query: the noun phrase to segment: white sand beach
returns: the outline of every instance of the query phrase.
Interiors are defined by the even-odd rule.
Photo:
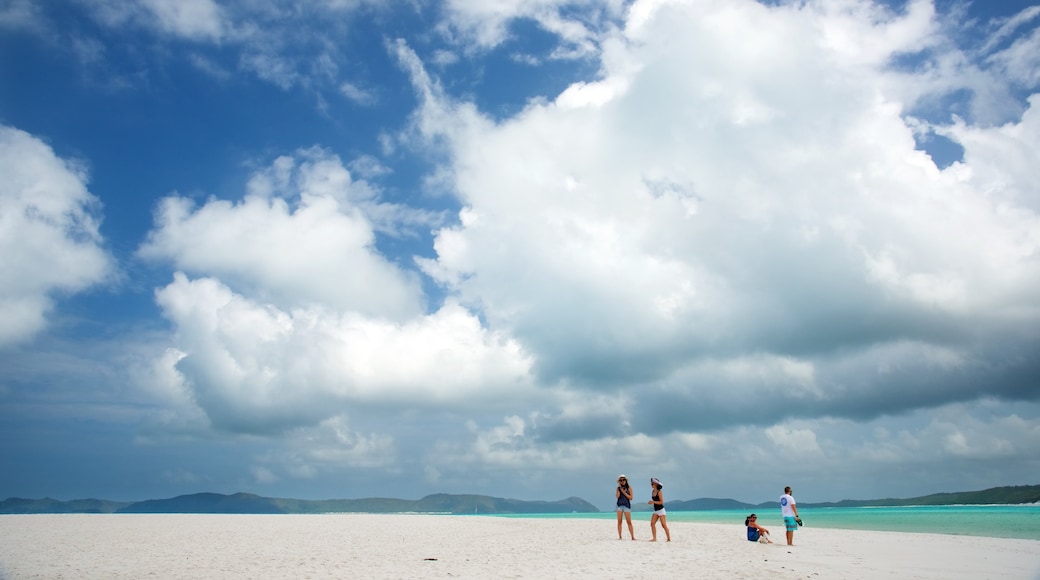
[[[1040,541],[957,536],[804,528],[796,533],[796,546],[758,544],[745,541],[743,526],[671,522],[672,541],[651,543],[648,523],[636,522],[637,541],[617,539],[615,521],[588,519],[529,519],[471,516],[339,514],[325,515],[75,515],[0,515],[0,578],[138,579],[147,578],[635,578],[875,579],[879,578],[958,579],[1040,579]],[[771,528],[775,541],[783,542],[783,530]]]

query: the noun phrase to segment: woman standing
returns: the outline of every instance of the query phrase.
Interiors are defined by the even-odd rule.
[[[664,506],[664,499],[661,491],[663,486],[658,478],[651,478],[652,494],[651,500],[646,503],[653,506],[653,514],[651,518],[652,542],[657,540],[656,524],[659,519],[666,534],[666,541],[670,541],[670,532],[666,520],[666,512]]]
[[[635,541],[634,530],[631,517],[631,501],[633,498],[633,492],[625,475],[621,474],[618,479],[618,486],[616,490],[617,506],[617,525],[619,540],[622,539],[622,518],[626,519],[631,538]]]

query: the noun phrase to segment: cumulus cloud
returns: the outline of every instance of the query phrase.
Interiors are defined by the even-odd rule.
[[[434,218],[426,213],[379,202],[377,189],[362,181],[355,181],[338,158],[316,148],[299,152],[299,157],[282,157],[250,179],[247,196],[239,204],[215,199],[196,209],[184,198],[168,197],[157,215],[156,227],[139,251],[144,258],[170,260],[175,267],[198,277],[178,272],[172,283],[156,292],[158,303],[175,328],[177,356],[164,356],[160,369],[170,369],[217,428],[249,432],[268,432],[315,424],[362,403],[461,405],[492,400],[504,403],[527,383],[527,355],[507,336],[484,328],[478,318],[452,301],[426,315],[417,276],[385,259],[375,247],[376,230],[391,235]],[[366,157],[357,165],[376,175],[379,165]]]
[[[324,475],[337,474],[347,465],[352,469],[377,469],[383,471],[395,472],[397,463],[401,460],[393,437],[383,434],[370,434],[357,432],[343,416],[336,416],[323,421],[314,427],[297,429],[288,434],[282,447],[259,455],[255,459],[254,473],[258,483],[269,483],[284,479],[313,480]]]
[[[298,157],[284,156],[251,178],[246,196],[239,202],[211,199],[200,208],[184,197],[171,196],[162,201],[156,217],[156,226],[138,252],[145,258],[170,260],[179,270],[217,276],[233,286],[278,304],[292,306],[316,303],[395,320],[405,320],[424,311],[424,299],[417,277],[387,260],[375,246],[376,231],[407,234],[413,228],[437,223],[437,215],[377,200],[378,192],[364,180],[355,180],[337,156],[320,149],[300,150]]]
[[[539,442],[534,432],[538,418],[511,415],[483,428],[471,424],[469,438],[439,443],[427,459],[430,479],[444,486],[462,481],[467,486],[495,480],[499,473],[509,473],[525,489],[565,481],[569,472],[596,474],[608,482],[620,466],[631,477],[659,475],[674,499],[714,496],[739,498],[745,501],[763,501],[777,496],[784,484],[793,484],[809,497],[819,497],[823,488],[848,490],[887,489],[897,498],[920,494],[918,482],[939,471],[954,473],[963,480],[956,489],[988,486],[985,472],[998,464],[1010,480],[1028,484],[1040,459],[1040,431],[1010,405],[986,402],[981,407],[955,404],[907,415],[857,422],[839,419],[782,421],[768,427],[733,426],[711,433],[676,433],[658,436],[613,434],[571,442]],[[854,490],[828,499],[872,499],[877,497]],[[1035,403],[1016,407],[1030,416],[1035,410]],[[1013,456],[1018,467],[1008,470],[1003,465]],[[596,505],[609,505],[609,500],[589,496]],[[892,481],[892,473],[900,473],[900,481]],[[762,477],[733,477],[735,473]]]
[[[154,294],[172,332],[168,344],[134,380],[167,410],[153,416],[155,430],[199,436],[209,431],[270,437],[273,447],[250,458],[252,479],[262,485],[335,473],[343,464],[430,481],[449,490],[521,494],[565,473],[572,483],[625,466],[667,477],[672,498],[703,496],[706,490],[757,501],[777,491],[731,478],[753,464],[783,479],[825,479],[852,488],[867,474],[907,469],[907,480],[934,481],[927,469],[945,462],[947,473],[1005,462],[1026,483],[1040,460],[1036,378],[1040,373],[1040,193],[1036,186],[1037,98],[1017,99],[1022,89],[1037,89],[1031,34],[1017,34],[1036,17],[1028,10],[995,31],[990,44],[964,48],[930,1],[911,1],[898,11],[879,3],[638,0],[629,4],[550,1],[484,4],[459,0],[445,4],[445,27],[469,57],[504,45],[517,19],[528,19],[560,38],[560,52],[598,59],[600,71],[499,121],[472,102],[454,98],[405,39],[385,44],[420,97],[410,125],[395,141],[425,144],[440,163],[428,177],[462,206],[453,218],[385,200],[378,183],[392,168],[365,154],[347,163],[321,147],[297,150],[254,172],[241,199],[193,200],[175,193],[164,199],[138,256],[171,267],[172,280]],[[347,99],[367,103],[370,84],[339,79],[338,62],[319,41],[313,69],[304,68],[292,36],[270,32],[288,5],[279,2],[219,32],[245,48],[236,64],[288,89],[322,76]],[[941,169],[918,144],[931,131],[963,146],[963,158]],[[435,236],[420,258],[392,259],[386,241],[425,239],[429,229]],[[351,11],[361,2],[314,3],[314,10]],[[188,12],[163,17],[173,31]],[[942,107],[955,95],[964,108]]]
[[[28,340],[45,328],[57,295],[79,292],[103,282],[114,274],[114,264],[105,249],[99,230],[99,201],[87,190],[87,176],[84,168],[75,162],[62,159],[45,143],[38,138],[16,128],[0,125],[0,193],[0,290],[0,316],[5,321],[0,330],[0,347],[7,347]]]
[[[269,433],[314,424],[366,404],[381,404],[467,407],[482,404],[506,404],[528,385],[526,356],[513,341],[482,328],[476,318],[453,304],[403,325],[350,312],[338,313],[318,306],[284,311],[237,294],[211,277],[192,281],[178,272],[173,283],[157,292],[157,301],[175,328],[179,357],[170,361],[194,400],[218,428],[244,432]]]
[[[641,457],[658,454],[660,446],[657,440],[638,435],[625,438],[594,438],[562,442],[541,441],[532,432],[537,422],[537,416],[523,417],[508,414],[498,422],[484,426],[472,421],[467,424],[468,436],[439,440],[424,459],[437,481],[443,484],[457,485],[467,479],[473,479],[472,485],[484,485],[501,480],[504,473],[518,480],[514,483],[523,489],[559,485],[571,473],[593,473],[618,464],[631,465]]]
[[[638,428],[651,431],[688,430],[740,422],[742,403],[761,421],[775,421],[802,402],[814,415],[869,416],[992,394],[1034,398],[1037,393],[1017,378],[1037,370],[1037,303],[1040,287],[1034,181],[1022,163],[1033,149],[1032,108],[1020,121],[1000,127],[957,124],[944,133],[966,147],[965,162],[941,171],[916,145],[902,90],[891,83],[895,56],[942,47],[930,2],[915,2],[899,14],[870,3],[803,3],[768,7],[754,2],[647,2],[634,3],[623,34],[604,43],[602,78],[570,88],[554,102],[538,102],[499,124],[446,97],[406,46],[396,47],[423,100],[415,128],[451,148],[450,174],[463,208],[457,224],[441,229],[435,241],[436,259],[423,262],[424,271],[450,288],[463,304],[484,314],[490,327],[511,333],[532,355],[539,379],[598,389],[647,389],[660,397],[635,409]],[[997,140],[1013,155],[990,154],[982,141]],[[744,385],[745,398],[730,397],[734,385]],[[762,398],[778,390],[786,404]]]
[[[1021,235],[1016,241],[1008,240],[1007,259],[1028,259],[1038,246],[1036,228],[1030,228],[1030,222],[1040,210],[1040,185],[1036,184],[1033,158],[1040,142],[1040,96],[1034,95],[1028,99],[1029,106],[1020,121],[989,128],[970,125],[962,119],[942,128],[941,132],[965,146],[965,162],[949,169],[947,173],[959,181],[970,183],[977,191],[983,192],[995,202],[997,211],[1007,220],[1025,220],[1019,227],[1006,233],[1011,236]],[[1014,276],[1020,275],[1016,267],[1005,271],[1005,275]]]

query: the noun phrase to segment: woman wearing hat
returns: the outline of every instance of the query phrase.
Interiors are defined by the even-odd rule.
[[[625,475],[621,474],[618,478],[618,486],[616,490],[617,506],[617,524],[619,540],[622,539],[622,518],[626,519],[631,538],[635,541],[634,530],[631,517],[631,501],[633,498],[633,492]]]
[[[652,541],[656,541],[657,537],[656,524],[659,519],[666,534],[666,541],[670,541],[670,532],[666,520],[666,512],[664,506],[664,500],[661,491],[663,486],[658,478],[651,478],[652,494],[651,500],[646,503],[653,506],[653,514],[651,518]]]

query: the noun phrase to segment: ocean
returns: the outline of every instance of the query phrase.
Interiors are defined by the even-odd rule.
[[[883,507],[798,508],[805,525],[814,527],[919,533],[929,533],[1040,540],[1040,504],[1023,505],[983,505]],[[722,510],[706,511],[667,511],[668,522],[694,522],[731,524],[743,527],[745,518],[751,511]],[[782,518],[778,507],[755,510],[759,523],[770,530],[774,536],[783,536]],[[500,517],[567,518],[584,518],[616,520],[615,512],[589,514],[528,514],[508,515]],[[650,512],[634,512],[632,521],[649,522]]]

